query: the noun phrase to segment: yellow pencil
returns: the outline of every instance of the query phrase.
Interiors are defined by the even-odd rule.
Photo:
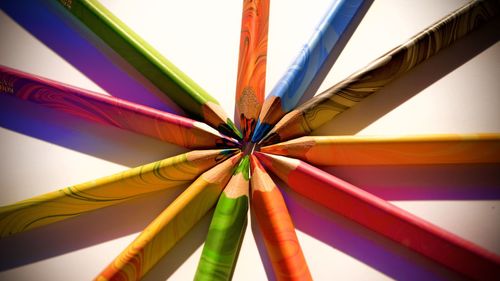
[[[0,237],[4,237],[83,214],[94,210],[123,202],[148,193],[189,183],[206,170],[225,160],[236,153],[238,149],[229,149],[227,150],[209,150],[193,151],[141,166],[113,175],[65,188],[6,206],[0,207]]]

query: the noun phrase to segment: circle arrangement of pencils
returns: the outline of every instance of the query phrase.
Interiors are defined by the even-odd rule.
[[[196,272],[192,274],[195,280],[232,280],[247,225],[250,210],[261,234],[273,277],[277,280],[312,280],[314,276],[303,253],[278,179],[296,193],[311,201],[415,252],[464,278],[482,280],[500,280],[500,256],[425,220],[316,166],[485,164],[500,163],[500,133],[404,135],[398,136],[310,136],[312,132],[370,96],[460,39],[498,18],[500,11],[500,2],[495,0],[473,1],[466,4],[321,93],[301,103],[308,90],[324,69],[347,33],[372,2],[363,0],[337,0],[328,10],[301,51],[265,99],[265,94],[270,0],[243,0],[235,101],[236,120],[233,124],[216,99],[139,36],[96,0],[59,0],[61,10],[83,24],[144,78],[149,81],[193,119],[166,112],[118,98],[107,96],[0,65],[0,94],[96,122],[141,134],[186,148],[190,151],[115,174],[56,190],[52,192],[0,207],[0,239],[8,239],[29,231],[170,188],[188,186],[123,251],[106,265],[94,280],[141,280],[210,210],[214,211]]]

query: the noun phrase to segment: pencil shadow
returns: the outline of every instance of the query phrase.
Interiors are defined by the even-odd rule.
[[[36,0],[28,0],[22,1],[9,0],[0,2],[0,8],[17,23],[44,44],[110,94],[123,99],[172,113],[184,115],[183,111],[133,68],[94,34],[76,19],[56,1]]]
[[[156,139],[110,126],[96,123],[74,116],[9,96],[1,95],[0,100],[1,107],[0,114],[0,127],[45,141],[109,161],[130,167],[133,167],[160,160],[167,157],[184,152],[186,149],[176,145],[167,143]]]
[[[455,164],[453,165],[412,165],[390,166],[350,166],[322,167],[323,170],[375,195],[387,200],[500,200],[500,164]]]
[[[359,24],[372,4],[374,0],[370,0],[364,2],[361,7],[356,14],[351,23],[340,37],[337,43],[328,57],[324,64],[321,68],[318,73],[304,93],[303,97],[299,100],[298,105],[299,105],[307,101],[313,97],[330,71],[335,62],[336,62],[342,51],[354,33]]]
[[[143,278],[144,281],[159,281],[168,279],[205,241],[209,227],[214,213],[212,209],[190,230],[187,233],[182,239],[178,241],[172,249],[164,256],[160,260]],[[195,273],[194,271],[193,271],[193,278]]]
[[[3,252],[0,256],[0,271],[6,270],[32,263],[71,252],[143,230],[147,224],[151,221],[184,190],[185,186],[157,192],[113,206],[108,207],[73,218],[0,239],[0,248]]]
[[[466,36],[460,39],[451,46],[437,54],[394,81],[353,107],[338,115],[332,120],[312,132],[312,135],[350,135],[355,134],[417,94],[455,69],[462,65],[494,44],[499,41],[500,37],[498,30],[500,26],[500,18],[498,18]]]
[[[254,240],[258,250],[260,258],[266,274],[267,280],[272,281],[276,280],[269,256],[266,249],[263,235],[258,225],[256,216],[252,210],[250,210],[251,226]]]
[[[288,208],[296,228],[367,265],[396,280],[464,280],[463,277],[401,245],[390,240],[374,232],[307,199],[287,188],[281,188]],[[277,180],[280,186],[286,186],[282,181]]]
[[[145,281],[167,280],[175,271],[180,268],[183,263],[199,248],[205,242],[212,219],[214,211],[214,209],[212,209],[179,241],[175,245],[151,270],[143,279]],[[241,243],[238,249],[239,254],[241,247]],[[244,239],[245,233],[244,231],[243,234],[242,240]],[[238,258],[238,253],[236,257],[236,264]],[[248,226],[245,224],[244,229]],[[193,278],[195,274],[193,270]]]

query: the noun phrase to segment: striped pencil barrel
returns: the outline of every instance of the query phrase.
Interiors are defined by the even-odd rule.
[[[251,205],[260,229],[263,235],[266,248],[277,280],[312,280],[310,272],[295,232],[294,226],[281,193],[255,156],[251,155]]]
[[[301,51],[287,70],[269,94],[265,101],[261,111],[252,141],[256,144],[268,131],[275,124],[288,112],[296,106],[327,61],[331,53],[335,48],[342,37],[363,5],[364,0],[356,0],[352,1],[344,0],[333,1],[332,6],[316,28],[313,34],[309,40],[303,47]]]
[[[99,37],[134,68],[183,109],[187,112],[199,118],[228,136],[241,138],[241,134],[216,100],[184,73],[152,47],[96,0],[60,0],[59,2],[72,14],[77,18]]]
[[[276,175],[288,185],[291,189],[308,198],[395,241],[468,277],[477,280],[494,280],[500,278],[500,256],[478,246],[430,223],[382,199],[300,160],[279,156],[260,153],[256,153],[257,157]]]
[[[194,280],[231,280],[236,263],[238,253],[242,242],[243,236],[247,223],[249,183],[249,156],[244,156],[235,170],[231,179],[228,184],[224,189],[217,203],[197,269]]]
[[[269,18],[269,0],[243,0],[243,7],[238,66],[236,93],[236,118],[239,118],[244,140],[249,141],[256,124],[264,99],[265,92],[266,70],[267,53]]]
[[[468,3],[419,33],[405,43],[395,48],[352,75],[301,105],[284,116],[269,132],[261,141],[261,145],[267,145],[306,135],[329,121],[340,113],[350,108],[426,60],[452,44],[456,41],[484,24],[499,14],[500,10],[500,2],[493,0],[485,0],[483,1],[475,1]]]
[[[419,164],[423,165],[438,164],[492,163],[500,163],[500,134],[483,134],[439,134],[408,136],[307,136],[260,148],[261,152],[291,157],[303,160],[310,164],[330,166],[339,165],[410,165]]]
[[[206,124],[186,118],[109,96],[74,87],[41,77],[16,70],[0,65],[0,93],[36,103],[61,111],[103,124],[109,125],[128,130],[192,149],[220,147],[238,146],[236,141],[221,134]]]
[[[230,178],[235,165],[241,157],[240,153],[209,170],[201,175],[156,218],[149,224],[137,238],[96,277],[96,280],[139,280],[183,237],[216,203],[220,195]]]
[[[186,184],[195,179],[198,175],[235,154],[237,149],[228,150],[213,150],[193,151],[141,166],[122,172],[80,184],[74,185],[12,204],[0,207],[0,237],[4,237],[81,215],[88,212],[127,201],[149,193]]]

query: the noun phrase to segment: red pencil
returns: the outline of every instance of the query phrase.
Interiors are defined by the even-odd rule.
[[[312,280],[309,270],[300,246],[296,235],[294,226],[289,214],[281,193],[270,177],[256,158],[252,154],[251,159],[251,208],[254,213],[264,238],[265,245],[277,280]]]
[[[74,87],[41,77],[16,70],[0,65],[0,93],[26,100],[90,120],[100,123],[117,127],[152,137],[188,148],[195,149],[221,147],[233,147],[238,146],[234,140],[221,134],[207,124],[123,100],[109,96]]]
[[[256,152],[257,156],[269,169],[286,183],[291,189],[308,198],[391,239],[456,271],[474,279],[485,280],[492,280],[500,278],[500,256],[499,256],[430,223],[404,210],[399,208],[384,200],[331,175],[300,160]]]

